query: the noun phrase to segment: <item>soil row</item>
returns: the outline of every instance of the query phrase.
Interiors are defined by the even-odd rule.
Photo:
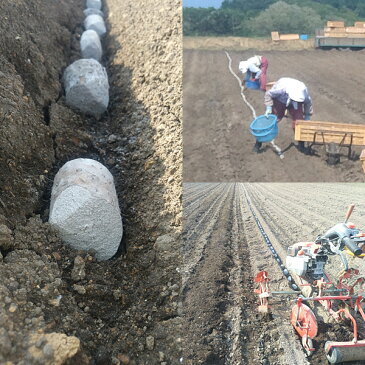
[[[190,346],[186,348],[184,358],[188,364],[236,364],[242,362],[264,364],[322,364],[327,362],[323,348],[326,340],[347,340],[351,338],[351,330],[344,324],[320,323],[320,332],[314,343],[317,350],[311,358],[306,358],[299,340],[289,323],[289,315],[296,296],[275,296],[271,299],[272,315],[267,316],[257,313],[258,300],[253,292],[255,275],[262,270],[269,271],[271,291],[290,291],[288,283],[262,237],[247,203],[249,196],[254,211],[280,257],[285,262],[286,248],[295,242],[312,240],[335,224],[342,221],[348,205],[353,202],[357,205],[351,219],[360,227],[365,223],[364,209],[365,201],[361,198],[364,187],[354,183],[349,190],[346,184],[226,184],[184,184],[184,243],[183,303],[187,336],[193,339]],[[327,271],[335,278],[340,264],[338,258],[331,258]],[[352,265],[361,268],[364,264],[359,260]]]
[[[215,184],[214,188],[207,184],[184,184],[184,206],[199,205],[201,212],[210,212],[204,216],[197,212],[187,213],[184,209],[184,265],[185,271],[183,297],[187,335],[195,340],[185,351],[187,364],[236,364],[241,363],[278,364],[307,363],[289,324],[284,324],[279,314],[274,317],[260,315],[257,311],[257,299],[253,293],[254,285],[253,280],[255,273],[268,267],[273,268],[272,283],[274,288],[286,288],[281,272],[260,236],[256,225],[248,208],[242,184]],[[189,233],[197,227],[193,234]],[[285,356],[280,355],[284,352]]]

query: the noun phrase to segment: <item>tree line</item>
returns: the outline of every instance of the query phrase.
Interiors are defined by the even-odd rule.
[[[220,9],[210,8],[183,8],[183,25],[184,35],[191,36],[206,36],[210,35],[221,36],[270,36],[270,32],[274,30],[284,33],[314,34],[316,28],[324,27],[326,20],[343,20],[348,25],[352,25],[356,20],[365,20],[365,0],[359,0],[265,0],[224,0]]]

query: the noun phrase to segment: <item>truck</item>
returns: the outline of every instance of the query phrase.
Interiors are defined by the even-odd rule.
[[[339,48],[360,49],[365,48],[365,35],[361,34],[348,34],[344,33],[330,34],[326,33],[323,29],[316,30],[315,43],[315,48],[326,49]]]

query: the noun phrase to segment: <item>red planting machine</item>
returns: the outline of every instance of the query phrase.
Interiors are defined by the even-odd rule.
[[[290,286],[298,292],[274,292],[269,290],[269,277],[266,271],[259,272],[255,279],[258,287],[255,291],[259,297],[259,311],[268,313],[271,309],[269,304],[273,295],[298,294],[294,305],[291,310],[290,321],[294,329],[301,338],[304,349],[309,357],[315,351],[312,340],[318,335],[318,321],[323,320],[323,316],[318,316],[318,309],[323,308],[328,317],[332,317],[334,321],[351,323],[353,335],[345,341],[326,341],[325,346],[325,351],[328,361],[333,364],[341,362],[354,361],[365,361],[365,318],[363,297],[365,299],[365,278],[361,276],[359,270],[349,268],[347,257],[362,258],[365,254],[365,234],[356,228],[354,224],[347,222],[354,208],[352,204],[347,211],[345,221],[334,226],[322,235],[317,236],[314,242],[300,242],[288,247],[285,267],[283,271],[289,281],[296,282]],[[329,257],[337,254],[341,259],[343,267],[335,281],[324,270]]]

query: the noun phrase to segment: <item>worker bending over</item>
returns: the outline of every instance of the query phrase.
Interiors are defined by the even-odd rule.
[[[259,80],[260,84],[260,89],[264,91],[266,90],[268,60],[263,56],[256,55],[244,61],[239,62],[239,70],[244,74],[244,78],[241,84],[244,86],[246,81],[251,79],[255,80]]]
[[[268,115],[272,113],[276,115],[279,123],[285,115],[287,109],[292,119],[292,127],[295,131],[296,120],[310,120],[310,117],[313,113],[312,101],[307,88],[304,83],[295,79],[284,77],[275,82],[271,89],[265,92],[264,102],[266,106],[265,116],[268,117]],[[300,151],[305,152],[304,142],[301,141],[297,144]],[[254,150],[258,153],[262,143],[256,141]]]

